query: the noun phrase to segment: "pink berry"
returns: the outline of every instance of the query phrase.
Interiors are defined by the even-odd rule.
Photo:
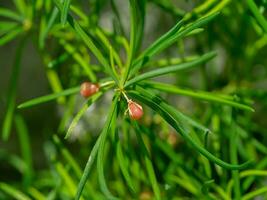
[[[142,106],[135,102],[131,100],[129,100],[128,103],[129,114],[131,118],[131,119],[135,120],[139,120],[143,115],[143,110]]]
[[[80,93],[82,96],[86,98],[91,96],[97,92],[99,91],[99,86],[98,84],[94,84],[89,82],[85,82],[81,84]]]

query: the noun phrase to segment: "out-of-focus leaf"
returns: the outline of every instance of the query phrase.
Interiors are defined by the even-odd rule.
[[[187,96],[198,99],[203,100],[209,102],[214,102],[219,104],[228,105],[233,107],[250,111],[254,111],[254,109],[247,105],[228,99],[230,98],[225,98],[222,96],[210,93],[211,92],[195,91],[194,91],[186,89],[182,89],[173,85],[155,82],[146,82],[142,84],[143,86],[166,92],[180,95]]]
[[[105,195],[107,199],[116,200],[117,200],[117,198],[113,196],[109,189],[105,180],[104,173],[104,152],[106,140],[109,133],[109,129],[112,129],[111,125],[112,126],[116,125],[112,123],[116,117],[117,115],[117,106],[118,96],[114,96],[116,97],[113,99],[111,107],[104,127],[99,137],[100,137],[98,154],[97,157],[97,170],[100,187],[102,191]]]
[[[133,68],[130,73],[132,75],[136,73],[145,63],[149,61],[150,58],[163,50],[168,47],[176,41],[189,33],[195,29],[196,29],[204,25],[213,19],[219,14],[215,13],[206,17],[204,17],[191,24],[188,25],[181,29],[182,25],[185,24],[183,20],[179,21],[172,29],[162,36],[151,45],[135,60],[133,64]]]
[[[9,86],[7,97],[7,104],[8,102],[7,108],[3,122],[2,133],[3,134],[2,136],[4,140],[7,140],[9,137],[11,129],[13,118],[15,108],[16,100],[17,85],[19,77],[19,72],[21,64],[21,60],[24,46],[26,41],[25,38],[23,38],[20,43],[17,49],[15,57]]]
[[[67,139],[71,134],[73,130],[76,126],[79,120],[82,116],[87,110],[89,106],[95,102],[98,98],[102,96],[103,93],[101,92],[99,92],[95,94],[91,97],[89,99],[83,106],[79,111],[72,121],[70,125],[66,134],[65,139]]]
[[[71,95],[79,92],[80,88],[79,86],[77,87],[75,87],[64,90],[61,92],[56,93],[48,95],[43,96],[36,98],[30,100],[20,104],[18,107],[20,109],[29,107],[45,103],[50,101],[55,100],[60,97],[65,96]]]
[[[198,65],[208,61],[216,56],[216,54],[215,52],[211,52],[206,54],[192,61],[187,62],[172,66],[162,68],[147,72],[140,75],[136,76],[128,81],[125,85],[125,88],[133,84],[143,80],[155,77],[164,75],[170,73],[176,72],[178,71],[192,68]]]
[[[132,91],[128,92],[133,98],[134,99],[138,99],[139,101],[144,103],[163,117],[177,132],[177,134],[181,134],[182,137],[188,142],[200,153],[208,159],[213,162],[222,167],[226,169],[234,170],[247,168],[251,163],[251,161],[238,165],[239,164],[232,164],[225,162],[218,158],[195,142],[188,133],[184,132],[184,131],[180,126],[178,122],[179,121],[175,115],[173,110],[175,110],[176,109],[169,105],[160,98],[152,93],[139,87],[138,88],[138,92]]]
[[[63,3],[63,8],[61,12],[61,22],[64,27],[67,21],[67,17],[70,6],[71,0],[64,0]]]
[[[20,191],[14,187],[8,184],[1,182],[0,183],[0,190],[4,191],[6,193],[10,196],[17,200],[31,200],[30,197],[29,197],[25,194]]]
[[[3,17],[4,17],[18,21],[22,21],[23,19],[23,17],[22,17],[16,13],[11,10],[4,8],[0,8],[0,16]]]

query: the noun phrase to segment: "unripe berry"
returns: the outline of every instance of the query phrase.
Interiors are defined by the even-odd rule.
[[[129,114],[131,118],[131,119],[135,120],[139,120],[143,115],[143,110],[142,106],[135,102],[131,100],[128,101],[128,106]]]
[[[81,84],[80,90],[80,94],[84,97],[86,98],[91,96],[97,92],[99,91],[99,86],[98,84],[94,84],[89,82],[85,82]]]

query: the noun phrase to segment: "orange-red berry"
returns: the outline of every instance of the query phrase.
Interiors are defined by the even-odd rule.
[[[80,90],[80,94],[84,97],[86,98],[89,97],[99,91],[99,86],[98,84],[94,84],[89,82],[85,82],[81,84]]]
[[[135,102],[131,100],[128,101],[128,106],[129,114],[131,118],[131,119],[135,120],[139,120],[143,115],[143,110],[142,106]]]

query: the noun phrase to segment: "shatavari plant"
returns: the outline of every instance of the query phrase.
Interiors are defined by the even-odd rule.
[[[168,0],[90,0],[86,1],[70,0],[14,0],[0,3],[0,44],[3,50],[5,45],[17,45],[9,84],[5,97],[5,114],[3,115],[2,138],[0,150],[1,174],[10,167],[16,175],[15,179],[0,175],[0,199],[17,199],[21,200],[36,199],[157,199],[253,199],[257,196],[267,199],[266,178],[267,174],[266,121],[264,117],[266,106],[266,87],[256,84],[266,79],[266,51],[267,39],[266,0],[231,1],[227,0],[186,1],[182,3]],[[46,77],[52,93],[25,101],[28,97],[20,98],[18,94],[19,78],[23,70],[22,59],[32,59],[24,55],[28,43],[33,45],[43,64]],[[28,113],[33,107],[51,101],[56,101],[52,108],[61,110],[60,114],[47,113],[42,116],[43,122],[30,122]],[[47,164],[37,168],[35,147],[41,144]],[[45,135],[45,140],[40,144],[36,144],[32,137],[40,134]],[[9,151],[13,141],[19,144],[20,154]],[[30,127],[31,123],[46,124],[44,130],[37,128],[33,131]],[[153,34],[153,22],[161,34]],[[38,84],[38,80],[27,80],[31,84]],[[93,133],[90,126],[97,126]],[[18,135],[10,138],[12,132]],[[93,112],[90,118],[85,116]],[[251,98],[255,103],[255,111]]]

